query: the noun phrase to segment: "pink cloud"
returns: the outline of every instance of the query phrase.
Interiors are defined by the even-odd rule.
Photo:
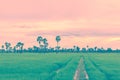
[[[86,18],[84,19],[93,18],[102,18],[119,19],[120,17],[120,5],[117,3],[120,3],[120,1],[118,0],[111,1],[107,0],[106,1],[104,0],[16,0],[3,0],[1,1],[0,2],[0,17],[3,21],[3,19],[8,20],[58,20],[63,19],[61,20],[67,19],[71,19]]]
[[[103,27],[99,28],[101,27],[97,28],[93,27],[87,28],[82,28],[84,27],[80,28],[70,28],[63,30],[48,30],[50,31],[43,30],[39,30],[31,32],[29,32],[28,31],[27,36],[31,36],[44,35],[49,35],[54,36],[58,35],[65,36],[75,36],[79,37],[90,36],[92,37],[93,35],[94,37],[101,36],[111,36],[116,37],[114,36],[119,37],[120,37],[120,35],[119,28],[109,27],[104,27],[106,28]]]

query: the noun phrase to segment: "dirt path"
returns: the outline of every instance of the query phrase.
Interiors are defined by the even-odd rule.
[[[89,78],[87,72],[86,72],[83,58],[81,58],[79,62],[78,66],[75,73],[73,80],[89,80]]]

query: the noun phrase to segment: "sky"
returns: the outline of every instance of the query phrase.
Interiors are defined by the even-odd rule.
[[[49,43],[49,47],[55,47],[56,45],[55,37],[58,35],[62,36],[61,37],[60,46],[63,47],[72,47],[75,45],[82,47],[80,48],[85,47],[88,45],[91,47],[97,46],[106,48],[110,47],[114,49],[120,48],[120,4],[119,6],[120,0],[0,0],[0,46],[6,42],[6,41],[10,42],[13,46],[19,41],[26,43],[24,44],[25,48],[30,47],[28,46],[32,47],[34,45],[38,46],[36,39],[39,35],[47,38]]]

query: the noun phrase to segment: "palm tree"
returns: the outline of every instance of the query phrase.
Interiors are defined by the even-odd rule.
[[[18,42],[16,46],[18,49],[19,47],[20,52],[22,52],[24,44],[25,43],[19,42]]]
[[[56,36],[57,47],[60,45],[58,43],[60,42],[61,38],[60,36]]]
[[[21,42],[21,46],[20,47],[22,52],[24,44],[24,43]]]
[[[10,49],[11,43],[7,42],[5,42],[6,49],[7,53]]]
[[[45,50],[48,46],[48,43],[46,38],[43,39],[44,46]]]
[[[40,49],[42,47],[41,43],[43,40],[44,39],[40,36],[37,37],[37,41],[39,44]]]
[[[45,37],[43,40],[43,43],[46,43],[47,41],[47,39]]]
[[[56,49],[56,54],[60,48],[60,47],[58,43],[60,42],[61,38],[60,36],[56,36],[56,40],[57,44]]]
[[[73,49],[74,53],[76,50],[76,46],[74,44]]]

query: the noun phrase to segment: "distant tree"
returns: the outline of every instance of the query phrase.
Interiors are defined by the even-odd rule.
[[[24,44],[25,43],[19,42],[18,42],[16,46],[19,50],[21,52],[22,52]]]
[[[16,46],[14,46],[13,51],[15,54],[16,50]]]
[[[107,48],[107,52],[112,52],[113,51],[112,48]]]
[[[102,53],[106,51],[105,50],[102,46],[100,49]]]
[[[46,38],[44,38],[43,41],[44,45],[44,49],[46,49],[48,47],[48,43]]]
[[[11,47],[9,47],[10,52],[14,51],[13,50],[13,48]]]
[[[77,46],[73,46],[74,50],[73,48],[74,52],[79,52],[80,50],[81,49]]]
[[[34,46],[33,47],[34,52],[38,52],[39,48],[40,47]]]
[[[28,52],[33,52],[33,49],[32,48],[28,48]]]
[[[60,36],[56,36],[57,47],[56,45],[55,49],[56,47],[56,54],[58,52],[60,48],[59,43],[61,41],[61,37]]]
[[[97,51],[97,46],[95,46],[94,49],[94,51]]]
[[[77,46],[76,49],[78,53],[80,51],[80,47]]]
[[[74,44],[73,49],[75,53],[76,50],[76,46]]]
[[[55,49],[58,51],[60,48],[60,46],[56,46]]]
[[[37,37],[37,42],[39,43],[39,47],[42,48],[43,48],[43,45],[41,43],[43,42],[43,38],[40,36]]]
[[[11,44],[12,43],[7,42],[3,43],[5,44],[1,46],[0,52],[4,53],[5,52],[10,52],[8,53],[13,52],[43,52],[41,53],[50,52],[57,52],[55,53],[60,52],[72,52],[70,53],[77,52],[81,52],[79,51],[83,52],[87,52],[85,53],[89,52],[93,53],[94,52],[104,53],[109,52],[115,52],[119,53],[120,51],[120,49],[112,50],[112,48],[109,48],[105,49],[102,47],[100,48],[96,46],[93,48],[89,47],[88,44],[85,48],[79,49],[81,48],[77,46],[73,46],[73,48],[64,48],[60,47],[59,43],[61,40],[61,38],[58,34],[55,39],[57,43],[56,47],[53,48],[51,47],[48,48],[48,44],[49,46],[48,41],[47,39],[42,37],[43,36],[39,36],[37,37],[37,41],[39,44],[38,48],[37,46],[33,46],[32,48],[24,49],[23,50],[24,43],[20,42],[17,43],[16,46],[15,45],[12,49]]]
[[[61,42],[61,37],[60,36],[56,36],[57,48],[59,45],[60,40]]]
[[[94,48],[90,48],[89,47],[88,52],[94,52]]]
[[[50,52],[54,52],[54,48],[50,47],[49,48]]]
[[[83,49],[80,51],[85,52],[87,51],[86,48],[81,48]]]
[[[87,52],[89,50],[89,46],[87,44],[86,48],[87,46]]]
[[[105,50],[102,46],[101,49],[102,50],[104,51]]]
[[[4,49],[4,45],[0,46],[3,48],[1,49]]]
[[[4,46],[3,44],[1,47],[2,48],[2,52],[4,52],[5,51]]]
[[[11,43],[7,42],[5,42],[6,50],[8,53],[10,50]]]

